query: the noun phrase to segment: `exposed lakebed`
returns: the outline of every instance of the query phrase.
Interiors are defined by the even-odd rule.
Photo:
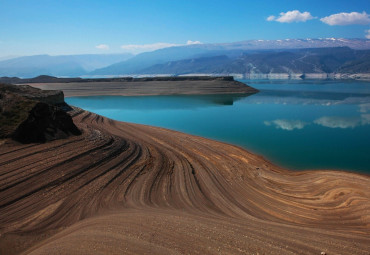
[[[163,127],[239,145],[264,157],[281,166],[296,170],[311,169],[339,169],[370,173],[370,82],[316,81],[243,81],[261,91],[257,94],[246,96],[241,95],[157,96],[132,97],[112,96],[72,97],[66,99],[67,103],[104,116],[117,120]]]

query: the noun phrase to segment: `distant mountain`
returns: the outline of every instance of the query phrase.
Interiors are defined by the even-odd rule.
[[[309,48],[348,47],[354,49],[370,49],[370,39],[356,39],[334,38],[325,38],[323,39],[295,39],[273,40],[250,40],[238,42],[231,43],[211,44],[207,44],[199,45],[201,48],[202,46],[210,50],[220,49],[227,50],[234,50],[238,49],[247,50],[259,50],[263,49],[267,50],[272,49],[298,49]]]
[[[159,64],[137,71],[138,74],[166,74],[177,75],[195,73],[201,74],[204,73],[222,73],[225,68],[229,65],[233,64],[233,60],[225,55],[220,56],[216,56],[195,58],[188,59],[168,62],[164,64]]]
[[[370,50],[365,50],[367,51],[358,52],[360,53],[355,60],[349,61],[342,65],[338,70],[338,72],[345,73],[353,73],[351,74],[360,73],[370,73]]]
[[[0,57],[0,61],[2,61],[15,58],[20,56],[14,55],[6,55],[8,56],[4,56]]]
[[[90,75],[128,75],[146,73],[143,71],[148,70],[150,74],[154,74],[154,69],[148,67],[160,65],[163,64],[165,65],[174,64],[174,61],[179,61],[187,59],[199,59],[204,57],[208,58],[213,57],[226,56],[231,59],[239,57],[244,53],[252,53],[264,51],[274,51],[288,49],[300,49],[338,47],[348,47],[352,49],[370,49],[370,40],[364,39],[341,39],[329,38],[327,39],[297,39],[275,40],[252,40],[232,43],[210,44],[200,44],[167,48],[140,54],[126,61],[114,64],[101,69],[96,70]],[[166,69],[161,67],[161,73],[168,71],[168,74],[172,74],[171,69]],[[175,64],[181,65],[179,62]]]
[[[111,75],[130,74],[134,73],[138,70],[157,64],[165,63],[169,61],[173,61],[195,57],[208,52],[208,50],[197,47],[180,46],[178,47],[173,47],[161,49],[151,52],[147,52],[139,54],[132,58],[125,61],[108,66],[104,68],[98,69],[90,73],[92,75]]]
[[[130,54],[87,54],[85,55],[66,55],[56,56],[42,55],[19,57],[2,61],[0,61],[0,76],[34,77],[40,75],[67,76],[78,76],[83,75],[95,69],[125,60],[133,56]]]
[[[155,65],[138,71],[138,74],[169,74],[173,75],[196,74],[221,74],[225,75],[232,74],[258,74],[281,73],[291,74],[320,73],[332,73],[336,72],[351,73],[370,73],[370,50],[355,50],[348,47],[339,47],[335,48],[302,49],[265,51],[245,53],[236,58],[232,58],[225,56],[221,56],[194,58],[184,60],[167,62],[168,63]]]
[[[197,44],[165,48],[150,52],[141,53],[135,56],[129,54],[73,55],[57,56],[41,55],[15,58],[0,61],[0,76],[10,77],[15,76],[28,78],[43,75],[74,77],[79,76],[105,76],[159,74],[213,73],[219,73],[224,74],[249,72],[253,73],[278,72],[308,71],[318,73],[333,70],[352,73],[365,72],[369,64],[368,55],[361,56],[353,51],[370,50],[370,39],[344,39],[328,38],[326,39],[296,39],[274,40],[253,40],[231,43],[205,44]],[[316,53],[306,50],[313,49],[343,48],[344,47],[350,48],[348,52],[336,50],[330,54],[328,49],[321,54],[317,49]],[[326,59],[325,54],[331,56]]]

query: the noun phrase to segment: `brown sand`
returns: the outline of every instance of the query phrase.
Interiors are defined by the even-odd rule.
[[[213,94],[227,94],[244,93],[249,94],[258,92],[258,90],[236,81],[216,80],[196,80],[174,81],[146,81],[124,82],[81,82],[59,83],[31,83],[27,85],[46,90],[62,90],[67,97],[76,96],[101,96],[110,95],[133,96],[158,95],[170,95],[177,94],[190,95]]]
[[[82,110],[74,110],[74,121],[83,131],[83,135],[41,144],[22,145],[7,141],[0,145],[0,254],[231,254],[320,254],[323,250],[327,254],[370,254],[370,178],[359,174],[331,171],[315,171],[293,172],[276,167],[262,158],[235,146],[160,128],[114,121]]]

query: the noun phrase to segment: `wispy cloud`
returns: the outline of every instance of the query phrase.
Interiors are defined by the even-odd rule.
[[[163,48],[178,46],[178,44],[164,43],[159,42],[159,43],[148,44],[144,44],[140,45],[136,44],[122,45],[121,48],[128,51],[151,51]]]
[[[365,30],[365,37],[368,39],[370,39],[370,28],[369,30]]]
[[[314,19],[314,17],[309,13],[311,12],[301,12],[297,10],[292,10],[294,11],[282,12],[281,11],[280,16],[277,17],[272,15],[267,18],[267,21],[275,21],[283,23],[302,22],[304,22],[308,20]]]
[[[343,13],[339,13],[328,16],[320,19],[322,22],[332,26],[335,25],[349,25],[358,24],[365,25],[370,23],[370,15],[365,12],[360,13],[358,12],[353,12],[349,13],[341,12]]]
[[[98,49],[105,50],[109,50],[110,46],[109,48],[109,45],[103,44],[99,44],[101,45],[94,46]]]
[[[188,45],[199,44],[203,44],[199,41],[194,41],[188,40],[186,44]]]
[[[308,123],[298,120],[293,120],[275,119],[277,120],[269,121],[264,121],[264,124],[267,126],[271,126],[272,124],[276,128],[284,130],[291,131],[295,129],[303,129]]]
[[[122,45],[121,48],[129,52],[136,54],[143,52],[152,51],[164,48],[179,46],[189,45],[202,44],[200,41],[194,41],[188,40],[186,44],[182,44],[166,43],[161,42],[150,44],[136,44]]]

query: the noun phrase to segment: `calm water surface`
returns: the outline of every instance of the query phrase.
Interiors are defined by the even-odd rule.
[[[259,89],[260,93],[249,96],[221,95],[193,96],[160,96],[138,97],[103,96],[65,98],[68,103],[116,120],[159,126],[236,144],[261,155],[278,165],[297,170],[308,169],[339,169],[370,173],[370,82],[306,81],[242,81]]]

